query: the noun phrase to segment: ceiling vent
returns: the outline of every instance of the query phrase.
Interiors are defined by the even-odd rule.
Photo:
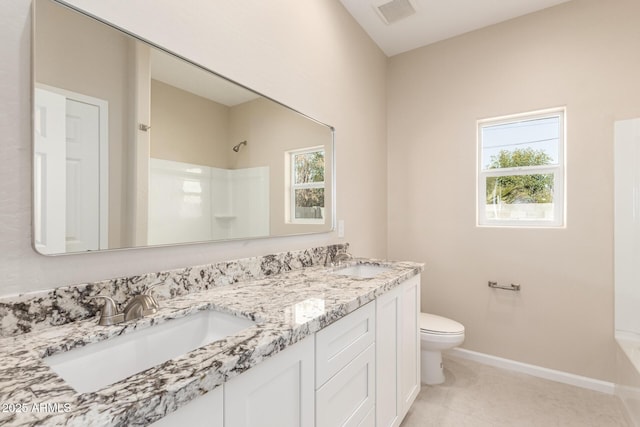
[[[416,13],[415,6],[411,0],[392,0],[387,2],[377,4],[374,7],[383,21],[387,24],[392,24]]]

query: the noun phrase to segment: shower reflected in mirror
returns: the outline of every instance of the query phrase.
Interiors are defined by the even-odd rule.
[[[240,151],[240,147],[243,145],[247,145],[247,140],[243,141],[233,147],[233,151],[237,153],[238,152]]]

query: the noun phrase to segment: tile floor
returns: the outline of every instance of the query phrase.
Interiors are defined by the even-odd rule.
[[[601,427],[628,426],[620,400],[614,396],[485,365],[469,360],[445,356],[444,360],[446,380],[444,384],[433,386],[424,385],[414,404],[400,427],[522,427],[534,426],[583,427]]]

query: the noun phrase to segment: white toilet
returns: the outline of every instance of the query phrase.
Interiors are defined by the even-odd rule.
[[[441,351],[458,346],[463,343],[465,336],[465,330],[463,325],[453,320],[443,317],[426,313],[420,313],[421,368],[421,382],[428,385],[442,384],[445,379],[443,370],[442,357]]]

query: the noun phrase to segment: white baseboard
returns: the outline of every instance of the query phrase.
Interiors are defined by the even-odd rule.
[[[614,394],[615,390],[615,384],[613,383],[546,368],[528,364],[460,348],[455,348],[444,352],[452,356],[475,361],[484,364],[496,367],[527,374],[537,377],[579,387],[609,394]]]

